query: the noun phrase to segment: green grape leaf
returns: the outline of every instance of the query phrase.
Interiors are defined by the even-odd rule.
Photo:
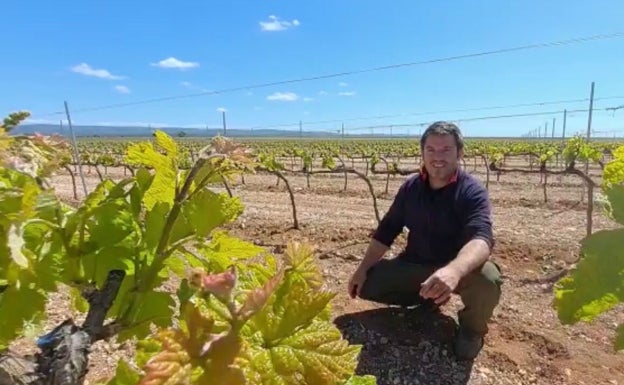
[[[21,233],[21,229],[14,225],[11,225],[8,232],[8,237],[7,242],[10,253],[10,257],[13,261],[16,264],[22,268],[26,269],[29,265],[28,259],[26,257],[23,252],[24,241]]]
[[[137,384],[140,379],[139,373],[132,368],[124,359],[119,359],[117,366],[115,376],[108,381],[105,385],[133,385]]]
[[[167,293],[161,292],[148,292],[142,294],[141,299],[136,306],[134,315],[130,321],[133,326],[120,332],[119,337],[120,341],[136,336],[137,338],[142,339],[148,336],[150,331],[150,325],[154,324],[161,327],[166,327],[171,324],[175,305],[173,298]]]
[[[273,295],[277,287],[281,282],[284,273],[281,269],[274,277],[267,282],[264,286],[253,289],[248,293],[246,295],[241,307],[238,309],[237,314],[238,318],[245,321],[262,309],[265,305],[271,295]]]
[[[162,236],[162,235],[170,208],[170,204],[163,202],[157,202],[152,208],[147,211],[145,219],[145,242],[148,249],[155,251]]]
[[[14,285],[9,285],[0,295],[0,329],[0,350],[6,348],[13,339],[21,334],[24,329],[30,324],[38,324],[45,319],[45,310],[46,296],[44,292],[29,287],[31,286],[24,284],[18,288]]]
[[[561,279],[555,289],[555,304],[557,308],[559,319],[564,323],[572,323],[580,321],[590,321],[600,314],[612,308],[624,299],[624,281],[622,277],[624,273],[624,228],[615,230],[604,230],[596,232],[582,241],[582,248],[583,258],[579,261],[578,266],[570,275]]]
[[[607,187],[624,183],[624,144],[614,151],[614,159],[610,162],[605,165],[603,172],[603,187]]]
[[[175,159],[178,155],[178,147],[175,141],[163,131],[157,129],[154,133],[156,140],[156,144],[160,147],[165,150],[167,154],[170,159]]]
[[[72,308],[73,309],[84,313],[88,312],[89,308],[89,304],[87,300],[83,297],[81,291],[74,287],[70,287],[70,297]]]
[[[607,189],[605,193],[609,202],[609,214],[618,224],[624,225],[624,185],[619,185]]]
[[[145,207],[150,210],[159,202],[163,202],[172,205],[174,200],[177,184],[177,175],[176,156],[168,151],[173,150],[177,151],[177,147],[173,148],[167,139],[157,131],[156,134],[156,144],[165,149],[165,155],[156,150],[152,144],[144,142],[130,145],[127,152],[126,161],[128,164],[146,167],[153,167],[155,171],[155,175],[150,186],[145,193],[143,198]]]
[[[170,276],[168,271],[172,272],[179,277],[184,277],[186,273],[186,266],[182,257],[177,254],[174,254],[166,259],[164,263],[168,270],[166,269],[161,270],[160,274],[166,278]]]
[[[316,291],[312,292],[304,285],[297,281],[289,279],[288,271],[284,282],[277,290],[275,294],[266,306],[259,312],[252,317],[249,322],[250,326],[261,331],[264,339],[269,345],[281,339],[286,338],[298,329],[307,325],[313,321],[315,317],[320,316],[325,319],[324,311],[335,294],[328,291]]]
[[[360,352],[361,346],[350,346],[348,342],[342,338],[340,331],[327,321],[316,320],[307,327],[294,331],[274,345],[269,345],[268,349],[264,349],[254,346],[250,347],[249,362],[244,367],[246,378],[252,379],[251,383],[258,384],[266,384],[270,383],[283,384],[341,385],[351,378],[357,364],[357,358]]]
[[[112,305],[107,314],[107,317],[116,318],[122,315],[130,302],[130,297],[135,294],[136,282],[135,275],[131,273],[129,275],[127,272],[122,282],[117,295]]]
[[[126,272],[126,275],[134,275],[134,265],[133,258],[135,254],[134,248],[129,248],[121,246],[113,246],[102,248],[92,253],[84,255],[82,259],[85,275],[100,289],[104,286],[110,270],[122,270]]]
[[[229,235],[223,230],[213,232],[211,242],[198,245],[197,249],[201,252],[203,259],[196,258],[194,263],[189,260],[190,263],[196,266],[201,263],[204,266],[212,273],[217,273],[225,271],[228,266],[236,262],[253,258],[265,253],[264,249],[251,243]]]
[[[99,206],[92,211],[89,226],[89,230],[90,236],[89,241],[97,244],[101,247],[116,244],[122,241],[131,234],[133,239],[128,239],[129,244],[134,245],[138,242],[135,237],[138,226],[135,222],[131,209],[125,202],[115,201],[107,202]]]
[[[314,290],[319,289],[323,283],[323,277],[317,265],[315,264],[312,247],[310,245],[294,242],[290,242],[287,247],[284,254],[284,258],[286,265],[291,269],[290,274],[292,279],[299,279]]]
[[[182,209],[184,217],[195,232],[197,236],[204,237],[208,235],[216,228],[234,220],[243,212],[243,206],[239,197],[234,197],[230,198],[227,194],[221,193],[216,193],[206,188],[195,193],[191,200],[185,203]],[[172,241],[177,240],[172,237]]]

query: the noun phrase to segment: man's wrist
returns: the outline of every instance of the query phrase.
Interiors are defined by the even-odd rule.
[[[461,278],[465,277],[469,272],[467,266],[466,266],[456,259],[448,263],[446,267],[452,270]]]

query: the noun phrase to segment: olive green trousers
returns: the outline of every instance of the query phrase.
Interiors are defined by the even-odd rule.
[[[405,307],[431,303],[431,301],[425,301],[419,294],[421,283],[442,266],[428,265],[410,263],[398,258],[392,259],[382,259],[368,270],[366,280],[360,292],[360,298],[383,304],[403,306]],[[462,279],[461,279],[454,293],[461,297],[464,308],[457,313],[460,327],[481,335],[487,334],[488,329],[487,325],[500,299],[502,282],[500,268],[494,263],[489,261]]]

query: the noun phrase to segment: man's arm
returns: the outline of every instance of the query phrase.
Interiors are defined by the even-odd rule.
[[[404,220],[405,216],[404,212],[406,192],[409,181],[405,181],[400,187],[389,209],[380,222],[377,228],[372,235],[371,240],[366,251],[365,255],[358,268],[360,270],[366,271],[384,256],[389,249],[396,238],[401,232],[404,226]]]
[[[489,259],[494,243],[491,215],[491,206],[487,192],[483,186],[476,184],[467,188],[462,213],[464,217],[463,224],[464,229],[462,237],[464,245],[453,260],[430,276],[422,285],[420,293],[422,297],[432,299],[439,304],[444,302],[456,288],[460,280],[482,265]]]
[[[389,246],[385,245],[374,238],[371,238],[363,259],[359,264],[358,269],[364,272],[368,271],[371,267],[381,259],[389,249]]]
[[[463,209],[464,220],[463,227],[464,227],[463,236],[464,245],[459,252],[456,258],[447,265],[457,270],[462,278],[470,273],[485,263],[489,258],[495,242],[493,235],[491,213],[491,203],[486,189],[481,184],[475,184],[468,187],[466,194],[466,203]]]

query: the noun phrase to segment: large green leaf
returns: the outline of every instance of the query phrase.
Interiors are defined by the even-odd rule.
[[[139,293],[141,299],[136,305],[133,316],[129,321],[132,325],[130,328],[126,329],[119,334],[119,340],[121,341],[135,336],[140,339],[147,337],[150,332],[150,328],[151,324],[162,327],[170,326],[172,320],[175,303],[171,295],[163,292],[149,292],[145,293]]]
[[[307,327],[318,315],[325,319],[324,313],[329,303],[335,294],[328,291],[311,291],[299,281],[295,281],[287,274],[283,284],[277,290],[275,294],[264,309],[252,317],[249,324],[258,329],[262,333],[265,343],[270,346],[291,335],[298,329]]]
[[[157,202],[151,209],[147,210],[145,221],[145,228],[144,230],[145,234],[144,238],[147,248],[154,251],[157,247],[162,235],[171,205],[165,202]]]
[[[243,206],[239,197],[230,197],[224,193],[216,193],[205,187],[202,191],[197,191],[189,201],[185,203],[182,210],[184,217],[197,236],[204,237],[209,235],[216,228],[234,220],[243,212]]]
[[[129,145],[126,160],[129,164],[146,167],[152,167],[155,171],[155,176],[144,195],[144,205],[150,211],[157,202],[165,202],[172,206],[177,186],[177,176],[178,171],[176,162],[177,148],[174,142],[167,139],[166,135],[159,131],[155,132],[157,149],[151,143],[145,142]],[[163,150],[164,154],[158,151]]]
[[[263,248],[241,239],[231,236],[226,231],[215,231],[212,235],[210,242],[197,245],[197,248],[201,254],[200,256],[194,256],[190,253],[186,254],[190,264],[195,267],[202,266],[206,267],[209,272],[218,273],[225,271],[229,265],[256,257],[266,252]],[[245,268],[252,268],[250,265]]]
[[[12,285],[7,287],[0,295],[0,350],[6,348],[21,332],[28,324],[39,324],[45,317],[44,311],[45,309],[46,295],[42,291],[25,284],[19,287]]]
[[[618,186],[614,186],[606,190],[606,195],[609,202],[609,214],[614,220],[620,224],[624,225],[624,185],[620,185]]]
[[[342,385],[351,377],[357,364],[357,359],[361,346],[350,346],[346,340],[342,339],[341,333],[332,324],[322,320],[316,320],[306,327],[293,332],[274,346],[264,349],[257,347],[251,347],[250,362],[244,366],[245,374],[250,384],[317,385]]]
[[[555,289],[555,302],[560,320],[565,323],[571,323],[579,321],[590,321],[598,315],[610,309],[624,299],[624,229],[599,231],[586,238],[582,243],[582,249],[583,257],[580,261],[577,268],[567,277],[561,279]]]

